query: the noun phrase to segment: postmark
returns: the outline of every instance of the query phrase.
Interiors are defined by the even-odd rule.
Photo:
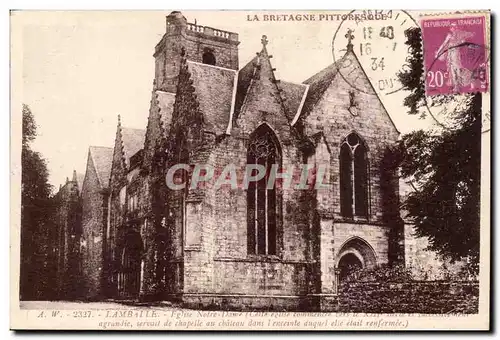
[[[420,23],[422,31],[423,53],[426,96],[438,95],[457,94],[480,92],[487,92],[489,87],[488,64],[489,57],[485,15],[472,13],[456,15],[433,17],[425,16],[421,18]]]
[[[332,41],[332,53],[334,61],[339,63],[339,75],[357,91],[365,93],[373,93],[373,91],[364,89],[362,84],[358,83],[358,79],[351,77],[352,64],[349,60],[341,62],[340,61],[347,50],[345,46],[352,46],[352,50],[362,65],[374,88],[376,93],[380,96],[390,95],[401,91],[402,86],[398,78],[398,73],[405,68],[409,56],[407,48],[404,42],[404,31],[412,27],[417,27],[418,23],[409,12],[402,10],[385,10],[375,11],[383,19],[377,21],[371,20],[366,16],[362,16],[366,11],[360,10],[350,11],[349,15],[361,17],[367,19],[353,21],[343,20],[336,29]]]

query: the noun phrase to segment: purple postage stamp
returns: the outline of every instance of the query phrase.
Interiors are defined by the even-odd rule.
[[[489,50],[487,46],[486,27],[486,16],[470,14],[469,16],[425,17],[421,19],[424,61],[426,95],[440,95],[479,92],[486,92],[488,88],[488,72]]]

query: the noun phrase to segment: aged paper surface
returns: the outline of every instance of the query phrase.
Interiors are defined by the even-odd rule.
[[[435,12],[372,9],[345,11],[119,11],[11,11],[11,156],[11,329],[184,330],[436,330],[489,329],[490,207],[490,11]]]

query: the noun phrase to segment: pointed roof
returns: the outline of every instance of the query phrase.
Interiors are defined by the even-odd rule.
[[[270,60],[273,56],[268,53],[267,48],[268,41],[266,34],[261,37],[262,49],[258,56],[259,69],[261,72],[260,77],[264,76],[263,81],[269,80],[274,85],[275,95],[276,100],[279,102],[283,109],[287,119],[290,121],[296,113],[291,113],[285,103],[285,99],[282,93],[285,87],[289,90],[290,94],[294,92],[292,85],[288,86],[287,87],[286,82],[282,87],[281,81],[276,79],[274,71],[276,70],[273,68]],[[293,99],[289,102],[292,103]]]
[[[336,76],[338,72],[339,68],[338,66],[345,57],[345,54],[342,59],[332,64],[327,67],[303,82],[303,84],[309,85],[309,90],[303,106],[302,114],[306,114],[310,112],[318,100],[322,97],[324,93],[328,88]]]
[[[136,153],[143,148],[146,134],[146,130],[133,128],[121,127],[121,135],[124,155],[127,166],[130,164],[130,158]]]
[[[304,84],[308,84],[310,88],[309,95],[308,95],[304,104],[304,111],[308,112],[317,101],[323,94],[337,75],[340,68],[346,67],[346,61],[351,54],[356,60],[358,65],[353,65],[352,62],[347,65],[362,68],[353,50],[352,40],[354,37],[350,28],[346,35],[348,42],[346,50],[347,51],[342,58],[336,61],[303,82]]]
[[[89,157],[91,158],[94,165],[101,188],[108,188],[113,156],[113,148],[97,146],[89,146]]]
[[[282,90],[281,95],[284,105],[289,113],[292,115],[291,117],[299,117],[301,112],[309,91],[309,85],[305,84],[297,84],[289,82],[281,81],[278,87]],[[292,126],[295,121],[295,118],[293,119]]]
[[[316,103],[320,100],[335,78],[339,75],[347,82],[347,81],[344,75],[349,75],[356,70],[360,70],[364,76],[365,84],[356,83],[356,87],[365,93],[373,94],[378,100],[388,117],[396,131],[400,133],[380,98],[363,68],[352,47],[350,40],[347,46],[347,51],[343,57],[303,82],[303,84],[309,85],[309,89],[303,105],[302,112],[294,120],[293,125],[298,120],[299,116],[304,117],[311,111]],[[358,86],[364,87],[361,90]]]
[[[189,61],[187,61],[188,72],[190,73],[192,82],[199,104],[200,111],[202,112],[206,129],[219,135],[226,133],[228,125],[230,121],[236,94],[237,71],[220,67]]]
[[[278,104],[284,112],[288,122],[295,116],[297,111],[301,108],[302,99],[304,98],[304,94],[307,90],[307,86],[302,84],[296,84],[277,80],[274,73],[275,69],[273,68],[270,60],[273,56],[268,54],[267,47],[268,42],[266,34],[261,38],[262,47],[261,51],[256,53],[256,57],[249,61],[238,73],[237,89],[235,99],[235,105],[232,123],[234,124],[239,117],[243,106],[247,98],[251,88],[256,84],[262,83],[269,84],[270,81],[272,85],[266,89],[271,90],[271,95],[273,98],[273,102]],[[230,131],[231,126],[228,126],[228,134]]]

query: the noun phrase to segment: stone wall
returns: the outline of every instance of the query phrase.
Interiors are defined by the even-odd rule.
[[[382,221],[384,209],[380,184],[381,174],[380,164],[386,149],[397,141],[399,133],[372,87],[362,68],[354,54],[348,53],[343,62],[346,66],[339,71],[343,74],[335,76],[322,96],[312,107],[308,113],[308,105],[304,106],[307,112],[303,112],[301,119],[305,127],[306,134],[310,136],[319,133],[323,134],[331,154],[331,179],[334,195],[325,197],[326,201],[322,202],[330,209],[335,218],[341,218],[340,211],[339,159],[341,143],[354,130],[364,141],[367,147],[369,168],[368,172],[369,222]],[[354,115],[349,112],[350,97],[353,92],[358,114]]]
[[[359,238],[368,244],[374,251],[376,258],[376,265],[386,264],[388,261],[388,240],[387,227],[382,225],[377,225],[362,223],[335,222],[334,227],[334,242],[336,246],[336,255],[337,257],[343,245],[353,238]],[[336,256],[337,261],[339,260]]]
[[[420,281],[411,282],[347,282],[340,285],[337,308],[339,312],[362,313],[466,313],[478,313],[479,282],[469,282]]]
[[[234,189],[227,187],[215,188],[215,178],[202,190],[189,190],[186,212],[187,216],[184,239],[184,294],[221,294],[296,295],[305,294],[308,290],[307,266],[310,261],[308,248],[309,226],[306,213],[299,202],[304,191],[284,190],[279,193],[277,232],[277,254],[268,256],[247,254],[247,194],[244,188]],[[282,166],[287,169],[302,162],[302,157],[290,128],[289,123],[280,103],[276,99],[278,92],[277,86],[272,81],[272,67],[263,53],[259,79],[251,87],[237,125],[233,127],[232,134],[219,141],[204,135],[204,143],[198,144],[196,134],[188,133],[186,139],[194,138],[190,144],[199,146],[190,162],[210,165],[220,173],[228,164],[234,164],[239,175],[245,169],[249,136],[262,124],[267,124],[279,140]],[[188,91],[184,91],[185,101],[178,100],[174,117],[185,108],[180,106],[184,101],[188,109],[198,105],[189,103],[192,99],[187,96]],[[179,119],[197,119],[197,115],[192,113]],[[179,87],[184,86],[181,73]]]

